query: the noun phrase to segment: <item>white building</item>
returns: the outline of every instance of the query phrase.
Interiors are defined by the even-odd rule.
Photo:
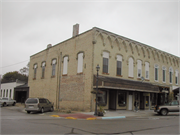
[[[1,87],[0,93],[0,97],[9,97],[13,99],[14,99],[14,88],[20,85],[22,85],[26,82],[19,81],[17,78],[16,82],[2,83],[1,82],[1,86],[0,89]]]

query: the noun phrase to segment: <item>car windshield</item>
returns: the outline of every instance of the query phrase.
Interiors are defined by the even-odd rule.
[[[38,103],[38,100],[34,98],[29,98],[31,99],[27,99],[26,103]]]
[[[8,100],[8,98],[2,98],[2,100]]]

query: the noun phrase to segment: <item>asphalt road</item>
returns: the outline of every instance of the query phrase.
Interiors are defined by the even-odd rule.
[[[122,119],[104,120],[75,120],[63,119],[51,117],[47,115],[41,114],[40,113],[28,114],[17,108],[18,109],[11,109],[11,107],[6,106],[8,107],[5,107],[1,108],[1,118],[0,116],[1,122],[1,134],[37,134],[93,134],[122,134],[127,135],[150,134],[179,134],[179,119],[180,117],[178,115],[160,116],[157,115],[152,117],[153,116],[149,117],[148,116],[144,117],[134,117]]]

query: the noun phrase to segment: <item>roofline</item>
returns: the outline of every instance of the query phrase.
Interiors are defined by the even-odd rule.
[[[51,48],[63,43],[68,41],[72,39],[82,35],[92,30],[94,30],[92,29],[94,28],[90,29],[84,32],[73,37],[67,39],[52,46]],[[47,50],[47,48],[43,50],[30,56],[30,58],[33,57],[33,56],[38,54],[46,50]]]
[[[126,37],[122,36],[106,30],[96,27],[93,27],[93,28],[86,31],[82,33],[77,35],[77,36],[69,38],[68,39],[58,43],[52,46],[51,48],[63,43],[68,41],[72,39],[82,35],[92,30],[98,30],[102,31],[106,33],[111,33],[109,34],[114,35],[124,39],[127,41],[129,40],[130,41],[138,44],[143,45],[156,50],[162,52],[166,53],[172,56],[176,57],[180,59],[180,57],[169,53],[156,48],[146,44],[140,42]],[[30,58],[33,57],[33,56],[38,54],[46,50],[47,50],[47,48],[43,50],[30,56]]]
[[[116,34],[111,32],[97,27],[93,27],[94,30],[99,30],[103,31],[107,33],[114,34],[112,35],[118,36],[125,39],[125,40],[129,40],[136,43],[147,46],[148,47],[152,48],[157,50],[168,54],[176,57],[180,58],[180,57],[169,53],[156,48],[146,44],[140,42],[126,37]]]

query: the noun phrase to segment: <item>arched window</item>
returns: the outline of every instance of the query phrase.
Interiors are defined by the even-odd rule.
[[[155,63],[154,70],[155,81],[158,81],[158,72],[159,66],[156,64]]]
[[[172,81],[173,69],[171,66],[169,69],[169,81],[172,85]]]
[[[164,65],[162,68],[162,77],[164,84],[166,81],[166,67]]]
[[[117,55],[117,75],[120,75],[121,77],[122,73],[122,56],[121,55]]]
[[[67,75],[68,69],[68,56],[65,56],[63,62],[63,75]]]
[[[53,59],[52,62],[52,77],[55,77],[56,65],[56,61],[57,63],[56,59]]]
[[[34,64],[34,68],[33,66],[34,70],[34,79],[36,79],[37,69],[37,64]]]
[[[179,73],[177,69],[176,71],[175,77],[175,81],[176,85],[178,85],[179,77]]]
[[[103,52],[103,73],[109,73],[109,53],[107,52]]]
[[[149,62],[145,62],[145,79],[149,79]]]
[[[133,73],[134,75],[133,69],[133,65],[134,61],[132,57],[130,57],[129,60],[129,77],[134,77],[134,76]]]
[[[83,71],[83,53],[79,53],[78,56],[78,62],[77,73],[82,73]]]
[[[137,60],[137,77],[140,78],[141,78],[142,74],[142,61],[141,60]]]
[[[45,70],[46,62],[42,62],[42,66],[41,64],[42,70],[42,78],[44,78],[45,74]]]

